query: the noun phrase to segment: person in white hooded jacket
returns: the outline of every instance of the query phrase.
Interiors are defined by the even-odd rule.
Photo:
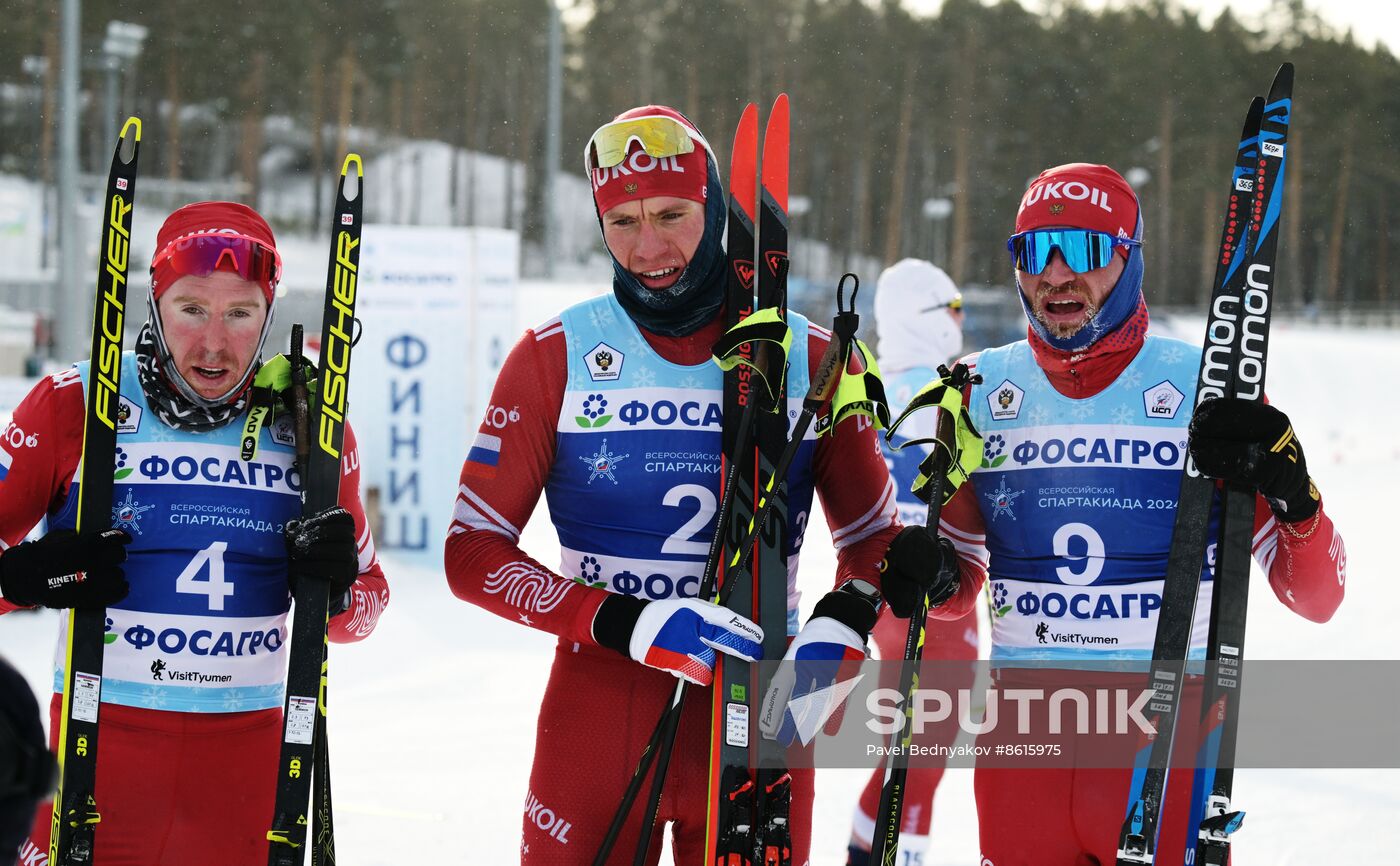
[[[956,359],[962,351],[963,302],[957,287],[945,272],[926,260],[906,258],[884,270],[878,279],[874,305],[878,340],[877,351],[891,412],[897,415],[924,385],[937,376],[930,364]],[[970,687],[978,651],[976,611],[954,621],[928,620],[921,681],[925,673],[952,688]],[[929,845],[933,795],[943,773],[943,766],[929,766],[924,759],[912,763],[908,772],[898,864],[920,864]],[[898,453],[882,440],[882,449],[896,484],[899,521],[906,526],[924,524],[928,507],[909,491],[925,452],[916,447]],[[885,771],[882,765],[873,772],[861,795],[853,819],[848,855],[848,866],[867,866]],[[871,635],[882,660],[897,661],[903,657],[908,623],[884,611]],[[951,744],[959,731],[955,723],[930,726],[917,740],[921,744]],[[897,438],[920,438],[932,434],[933,412],[910,417]],[[883,669],[881,687],[897,688],[897,664]],[[965,682],[949,683],[949,674]]]

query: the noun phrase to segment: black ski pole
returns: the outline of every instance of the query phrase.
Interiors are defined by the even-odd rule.
[[[918,397],[929,395],[929,399],[912,401],[890,430],[890,434],[914,411],[933,404],[940,407],[932,451],[920,470],[929,479],[925,488],[929,496],[925,530],[936,543],[945,485],[959,450],[957,427],[962,410],[962,390],[980,381],[980,376],[971,375],[966,365],[959,363],[950,370],[945,366],[939,366],[940,381],[935,394],[926,389]],[[912,713],[903,712],[901,727],[892,735],[884,782],[874,827],[871,862],[886,866],[895,866],[900,835],[912,732]],[[928,610],[947,599],[948,594],[932,595],[943,588],[936,587],[922,597],[910,617],[905,647],[900,689],[903,707],[912,706],[919,684],[919,667],[922,659]]]

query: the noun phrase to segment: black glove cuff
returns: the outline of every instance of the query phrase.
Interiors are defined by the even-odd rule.
[[[592,625],[593,638],[601,646],[613,649],[626,657],[630,658],[630,643],[631,637],[642,611],[649,602],[632,596],[610,592],[595,614]]]
[[[1286,523],[1298,523],[1312,518],[1320,508],[1320,496],[1311,478],[1307,478],[1306,483],[1299,491],[1284,500],[1269,499],[1269,503],[1277,518]]]
[[[867,637],[875,625],[878,618],[878,610],[867,601],[854,594],[835,590],[824,595],[817,603],[812,614],[812,618],[825,616],[837,620],[862,636]]]
[[[329,617],[334,617],[340,615],[350,608],[353,602],[352,589],[348,589],[343,593],[337,595],[333,592],[328,601],[328,613]]]

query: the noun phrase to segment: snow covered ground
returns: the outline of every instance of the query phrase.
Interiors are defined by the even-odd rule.
[[[453,598],[436,566],[385,556],[394,598],[376,634],[360,645],[335,647],[331,664],[331,743],[334,756],[340,861],[351,866],[400,866],[407,863],[508,865],[516,860],[537,709],[554,646],[551,637],[494,617]],[[1400,650],[1392,615],[1400,604],[1400,591],[1385,538],[1395,529],[1388,497],[1400,479],[1400,401],[1394,400],[1394,377],[1400,370],[1400,340],[1394,332],[1293,328],[1277,323],[1272,337],[1269,393],[1291,415],[1331,514],[1348,540],[1348,597],[1333,621],[1318,627],[1293,616],[1276,601],[1262,579],[1253,581],[1248,642],[1252,658],[1398,659]],[[1389,863],[1400,848],[1400,770],[1248,771],[1237,778],[1237,800],[1250,814],[1236,840],[1237,862],[1246,864]],[[937,795],[930,866],[974,866],[980,862],[970,770],[948,772]],[[819,771],[812,866],[843,864],[850,813],[865,775],[861,770]],[[44,613],[0,618],[0,652],[21,668],[39,693],[48,694],[56,614]],[[835,560],[820,520],[809,530],[802,565],[808,607],[828,584]],[[538,512],[525,531],[523,546],[547,563],[557,560],[557,543],[544,513]],[[1186,338],[1199,339],[1201,322],[1172,322]]]

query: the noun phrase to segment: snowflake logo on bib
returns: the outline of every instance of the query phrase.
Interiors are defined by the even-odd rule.
[[[610,453],[607,448],[607,440],[604,439],[598,452],[590,457],[580,457],[579,459],[589,465],[590,473],[588,484],[590,484],[600,476],[604,476],[615,484],[619,483],[614,474],[615,466],[630,455],[626,454],[619,455]]]
[[[144,512],[154,509],[154,505],[141,505],[134,500],[132,491],[128,488],[125,500],[113,507],[112,512],[113,525],[117,528],[129,530],[137,535],[142,534],[139,522],[141,516]]]
[[[993,506],[993,520],[1005,513],[1015,521],[1016,517],[1012,509],[1014,502],[1024,491],[1012,491],[1003,476],[997,489],[989,493],[984,494],[991,502]]]

